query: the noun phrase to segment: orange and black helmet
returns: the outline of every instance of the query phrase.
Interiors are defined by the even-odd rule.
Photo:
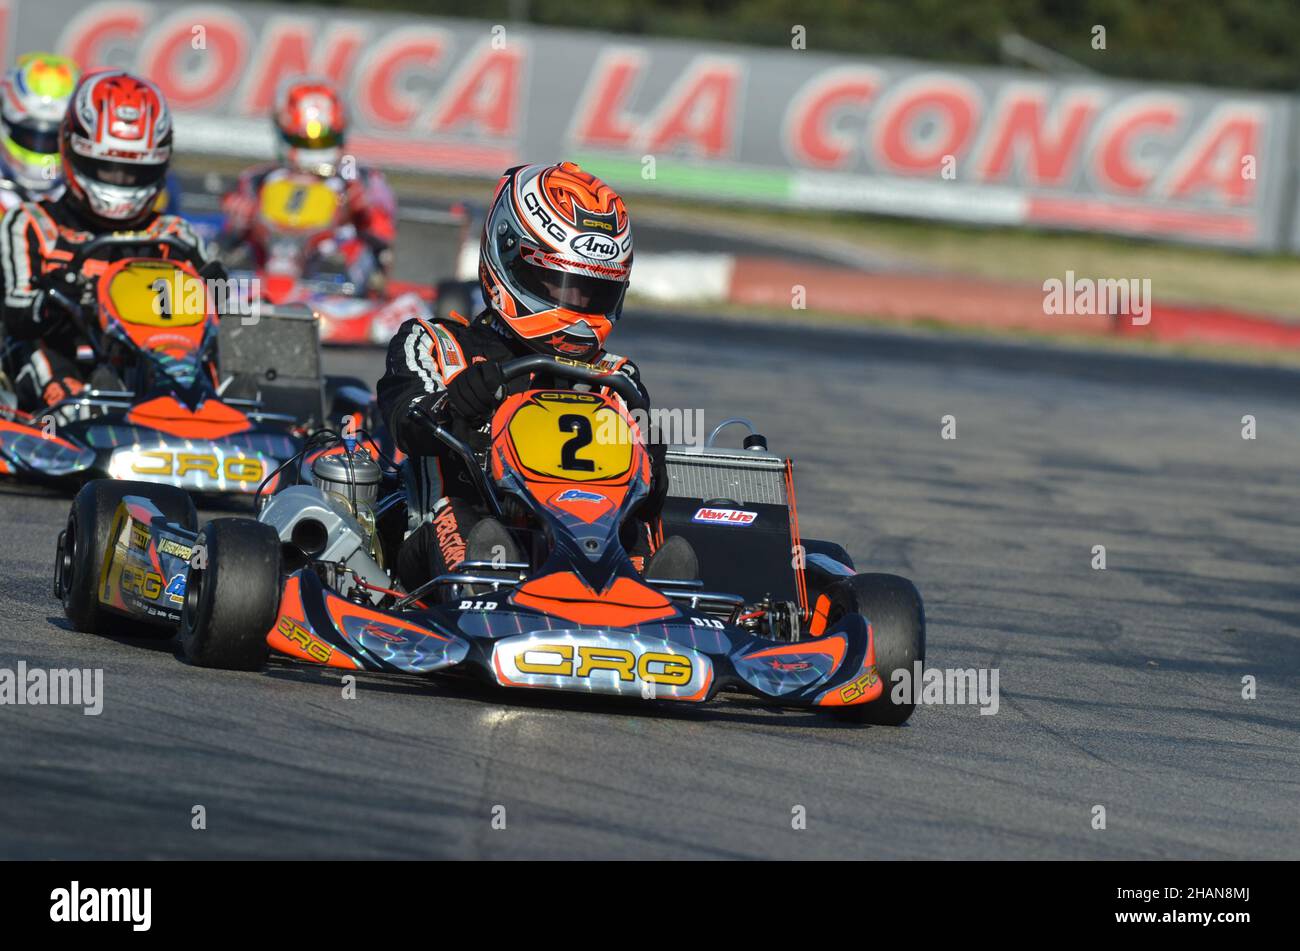
[[[632,264],[632,235],[624,202],[611,187],[571,162],[554,165],[527,165],[508,170],[498,184],[485,223],[480,256],[480,276],[485,300],[507,332],[539,352],[584,360],[597,356],[621,311]]]

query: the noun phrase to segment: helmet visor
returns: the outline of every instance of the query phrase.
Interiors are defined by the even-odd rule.
[[[512,279],[533,295],[557,307],[592,315],[614,316],[622,298],[625,286],[623,281],[606,279],[563,271],[535,264],[527,260],[528,250],[522,254],[512,255],[507,262]]]
[[[134,163],[75,156],[74,162],[79,172],[85,176],[97,182],[108,185],[132,188],[148,187],[160,183],[164,177],[168,166],[164,163]]]
[[[59,139],[57,126],[50,126],[26,124],[12,124],[9,130],[10,137],[15,144],[27,151],[44,155],[52,155],[59,152]]]
[[[323,131],[316,135],[296,135],[284,133],[282,138],[290,147],[308,150],[320,150],[342,147],[343,135],[337,131]]]

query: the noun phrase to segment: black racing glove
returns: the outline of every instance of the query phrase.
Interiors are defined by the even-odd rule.
[[[397,421],[398,432],[396,434],[399,447],[409,455],[418,456],[432,455],[437,451],[439,443],[432,431],[431,421],[436,419],[435,410],[442,394],[426,394],[414,400],[409,404],[405,413]]]
[[[448,386],[448,401],[451,412],[474,428],[482,427],[504,396],[505,380],[499,363],[488,360],[471,364],[452,379]]]

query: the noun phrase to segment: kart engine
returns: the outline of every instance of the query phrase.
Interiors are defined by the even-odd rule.
[[[344,452],[320,455],[312,465],[312,484],[328,496],[342,503],[353,516],[365,533],[365,546],[372,557],[381,562],[375,533],[376,521],[374,506],[378,496],[382,473],[379,465],[364,448],[349,448],[345,446]]]
[[[286,487],[269,498],[257,518],[273,527],[298,564],[314,562],[324,581],[346,597],[377,602],[390,582],[382,563],[382,549],[377,538],[375,508],[382,475],[380,467],[364,449],[348,448],[344,452],[321,456],[311,466],[312,485],[300,484]]]

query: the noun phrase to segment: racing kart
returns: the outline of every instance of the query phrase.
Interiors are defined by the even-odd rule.
[[[707,447],[669,451],[670,490],[664,532],[690,534],[706,565],[701,577],[655,577],[655,558],[640,575],[620,542],[620,525],[648,494],[652,467],[634,414],[641,398],[630,378],[589,365],[534,354],[503,365],[505,379],[549,380],[589,389],[533,388],[507,397],[493,416],[487,449],[479,455],[433,413],[413,412],[473,473],[485,507],[512,542],[481,558],[470,535],[468,561],[410,591],[401,590],[389,570],[406,526],[405,499],[394,469],[373,446],[342,438],[308,448],[254,518],[217,518],[196,531],[189,500],[164,487],[90,482],[76,499],[58,549],[54,587],[76,629],[101,633],[128,619],[164,634],[178,631],[183,656],[193,665],[236,670],[261,670],[271,654],[346,670],[468,676],[501,686],[698,704],[732,690],[781,706],[822,709],[859,722],[901,725],[914,709],[887,689],[891,675],[925,659],[922,601],[911,582],[893,575],[855,573],[842,547],[798,537],[790,463],[767,451],[763,437],[751,434],[740,451]],[[738,592],[713,590],[712,578],[737,580]]]
[[[435,304],[439,292],[434,286],[386,279],[376,258],[368,252],[351,264],[333,250],[355,239],[355,228],[342,222],[340,195],[325,181],[309,174],[296,174],[264,185],[258,198],[258,209],[245,244],[232,251],[233,273],[245,278],[257,277],[264,301],[274,305],[298,304],[308,307],[319,319],[323,343],[351,345],[387,344],[404,321],[416,317],[428,320],[444,314]]]
[[[307,431],[322,426],[331,413],[363,412],[370,398],[360,381],[343,378],[327,380],[320,374],[316,329],[310,314],[263,311],[256,326],[242,326],[240,317],[220,319],[205,280],[219,270],[196,259],[189,245],[166,236],[119,233],[94,238],[76,250],[64,268],[46,277],[44,290],[85,342],[77,358],[87,368],[88,387],[33,415],[9,405],[0,406],[0,473],[35,482],[76,485],[92,477],[152,482],[205,493],[252,494],[271,471],[298,452]]]

